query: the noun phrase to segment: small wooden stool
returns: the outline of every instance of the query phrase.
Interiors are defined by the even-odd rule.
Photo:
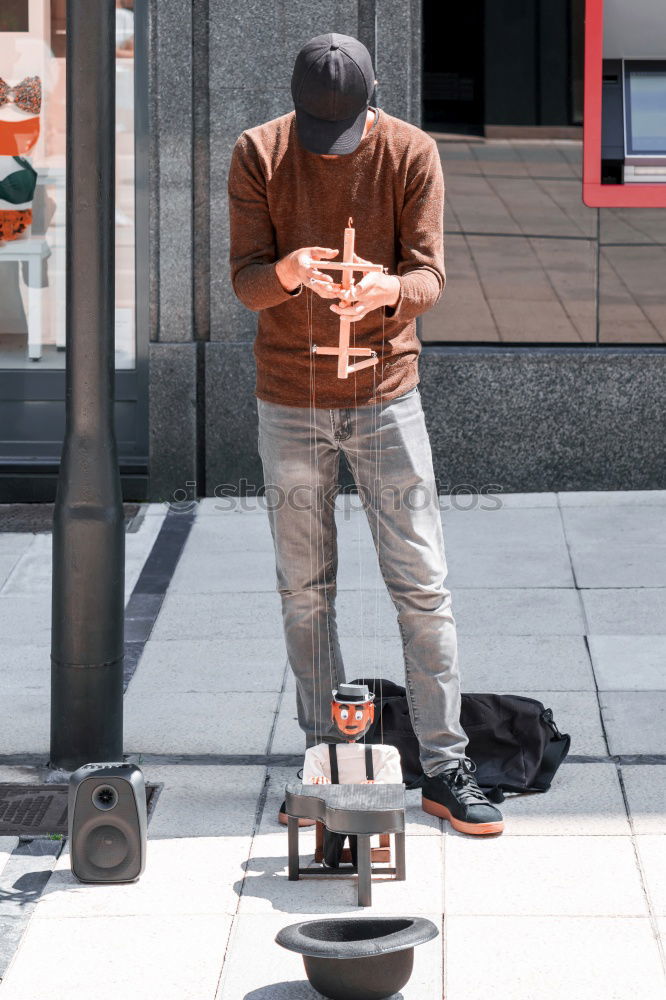
[[[285,789],[286,812],[288,817],[288,850],[289,880],[297,880],[302,876],[348,877],[351,873],[358,875],[358,906],[371,906],[371,877],[374,870],[373,863],[391,859],[389,834],[393,833],[395,840],[395,866],[377,869],[377,874],[392,875],[398,882],[406,879],[405,845],[404,784],[377,784],[305,785],[290,782]],[[298,818],[311,818],[334,833],[357,836],[358,854],[358,868],[350,864],[340,869],[300,867]],[[315,852],[315,860],[320,860],[324,832],[318,828],[319,858]],[[371,849],[370,838],[380,834],[380,848]]]

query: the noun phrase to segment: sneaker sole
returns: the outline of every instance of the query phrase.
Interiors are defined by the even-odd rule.
[[[499,821],[480,823],[471,823],[460,820],[453,816],[448,808],[439,803],[424,797],[422,800],[422,809],[427,813],[448,820],[454,828],[460,832],[476,835],[492,834],[501,833],[504,828],[504,821]]]
[[[299,818],[298,823],[298,827],[307,827],[316,825],[316,821],[306,818]],[[284,826],[288,826],[288,814],[279,811],[278,816],[278,822]]]

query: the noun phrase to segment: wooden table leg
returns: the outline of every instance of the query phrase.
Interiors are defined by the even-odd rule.
[[[299,880],[299,822],[297,817],[288,816],[288,879],[291,881]]]
[[[403,881],[406,879],[406,863],[405,840],[405,832],[395,832],[395,854],[396,880]]]
[[[358,906],[371,906],[371,849],[370,844],[371,838],[367,835],[358,835],[357,842],[358,876]]]

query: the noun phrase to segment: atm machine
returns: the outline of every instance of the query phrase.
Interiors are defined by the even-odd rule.
[[[666,0],[586,0],[584,145],[583,200],[590,207],[666,207]]]

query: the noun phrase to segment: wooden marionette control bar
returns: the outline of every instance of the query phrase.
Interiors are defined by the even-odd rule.
[[[312,352],[317,354],[338,356],[338,378],[347,378],[349,374],[378,363],[377,353],[367,348],[350,346],[350,333],[351,321],[345,317],[340,317],[339,343],[337,347],[321,347],[313,344]],[[355,231],[353,227],[353,219],[349,218],[348,226],[344,232],[343,260],[338,262],[323,260],[310,260],[309,265],[320,269],[341,270],[341,287],[346,290],[353,289],[354,283],[353,272],[384,272],[388,270],[380,264],[367,264],[354,261]],[[359,357],[365,359],[350,364],[350,358]]]

